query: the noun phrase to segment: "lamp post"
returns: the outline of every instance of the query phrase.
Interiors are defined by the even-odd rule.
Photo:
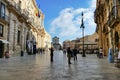
[[[83,50],[82,57],[86,57],[84,50],[84,28],[85,28],[83,20],[83,14],[84,16],[83,11],[81,15],[82,17],[81,24],[80,28],[82,28],[82,32],[83,42]]]

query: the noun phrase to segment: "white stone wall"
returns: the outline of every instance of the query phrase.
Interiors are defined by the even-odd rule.
[[[52,43],[50,42],[51,40],[51,36],[47,34],[48,35],[42,34],[43,35],[38,35],[38,28],[44,28],[44,23],[43,14],[41,11],[41,15],[43,15],[39,18],[36,16],[35,11],[36,10],[39,8],[37,7],[36,3],[33,2],[36,0],[21,0],[21,6],[22,14],[23,12],[24,14],[23,9],[26,9],[26,11],[29,11],[29,16],[30,20],[31,18],[35,19],[30,23],[34,23],[32,25],[28,25],[26,24],[27,20],[25,21],[26,20],[22,20],[18,19],[21,17],[19,16],[18,18],[18,14],[15,12],[12,11],[14,10],[6,9],[6,14],[9,15],[10,19],[10,21],[9,25],[5,25],[4,28],[5,28],[4,33],[4,37],[7,41],[7,39],[9,40],[9,44],[7,48],[7,44],[5,45],[3,46],[5,46],[4,50],[6,51],[8,47],[9,49],[9,53],[10,51],[11,56],[18,55],[20,55],[21,50],[24,50],[26,53],[26,42],[27,34],[29,34],[28,40],[31,41],[37,42],[37,48],[39,47],[43,47],[43,49],[46,45],[46,41],[48,43]],[[20,32],[20,44],[17,43],[18,33],[18,29]],[[15,1],[19,6],[19,0],[12,0],[12,1]],[[11,0],[8,0],[8,1],[12,2],[11,1]],[[44,30],[43,33],[45,33]],[[13,4],[13,2],[11,3]]]

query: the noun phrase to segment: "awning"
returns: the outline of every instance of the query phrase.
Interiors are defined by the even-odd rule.
[[[6,40],[0,39],[1,42],[2,40],[2,43],[8,44],[10,43]]]

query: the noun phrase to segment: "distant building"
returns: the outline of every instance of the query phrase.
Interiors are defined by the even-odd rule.
[[[97,39],[98,41],[98,37],[97,33],[93,33],[95,34],[85,36],[84,39],[84,49],[88,50],[89,49],[98,49],[98,43]],[[83,47],[83,38],[80,38],[79,42],[76,43],[77,47],[79,47],[79,49],[82,49]]]
[[[79,38],[76,39],[71,41],[69,40],[67,40],[63,42],[63,48],[66,49],[69,47],[71,47],[72,50],[74,48],[81,49],[83,48],[83,40],[84,38],[84,49],[87,49],[85,50],[90,49],[97,49],[98,47],[98,43],[97,45],[98,39],[97,33],[92,34],[94,35],[88,35],[83,38]]]
[[[59,39],[56,35],[53,39],[52,37],[52,44],[54,48],[54,49],[59,50],[61,46],[59,42]]]
[[[71,41],[69,40],[65,40],[67,41],[63,41],[63,49],[68,49],[66,48],[70,47],[70,45]]]

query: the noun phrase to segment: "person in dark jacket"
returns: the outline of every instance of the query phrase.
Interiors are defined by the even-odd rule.
[[[76,48],[74,48],[73,51],[74,62],[76,60],[77,62],[77,54],[78,52]]]
[[[50,49],[50,58],[52,63],[53,61],[53,57],[54,53],[53,55],[54,50],[52,46]]]
[[[36,54],[36,44],[34,44],[33,47],[33,54]]]
[[[72,52],[70,48],[69,46],[67,50],[68,64],[71,64],[71,60]]]

